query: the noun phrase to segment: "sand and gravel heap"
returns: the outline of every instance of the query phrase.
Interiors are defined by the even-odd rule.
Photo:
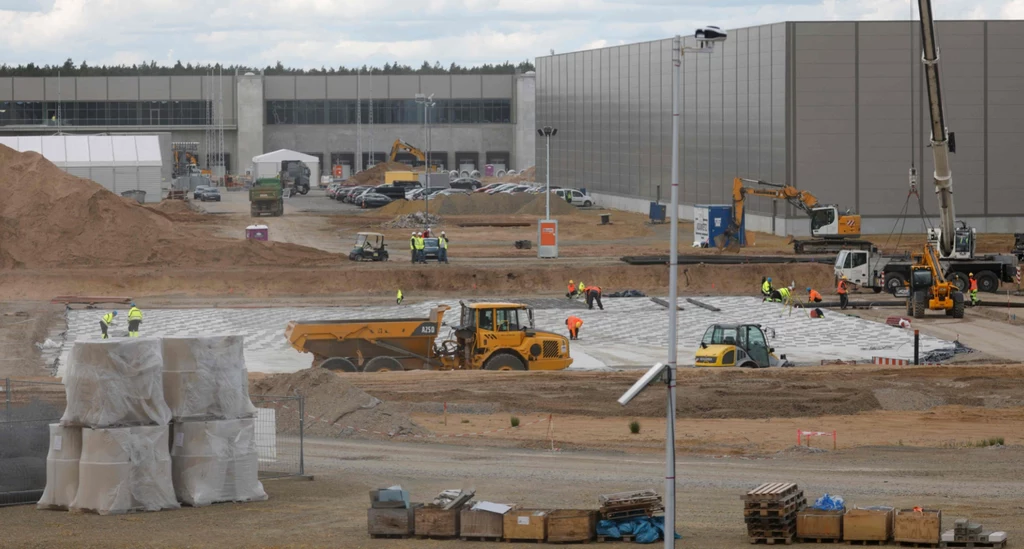
[[[204,221],[211,218],[192,202],[185,200],[169,199],[165,199],[160,202],[153,204],[146,204],[145,207],[165,216],[173,221],[181,221],[185,222]]]
[[[0,203],[0,267],[11,268],[153,266],[185,267],[216,266],[308,266],[337,263],[338,256],[324,251],[291,244],[215,238],[176,222],[162,208],[180,208],[180,206],[158,206],[156,210],[112,193],[93,181],[73,176],[61,170],[35,152],[20,153],[0,144],[0,194],[5,197]]]
[[[385,183],[385,173],[391,171],[414,171],[409,165],[397,162],[385,162],[374,165],[373,167],[355,174],[346,181],[346,185],[377,185]]]
[[[518,193],[514,194],[501,194],[472,193],[446,196],[434,196],[429,201],[429,213],[443,216],[452,215],[543,215],[545,211],[545,194]],[[422,200],[397,200],[379,209],[380,214],[403,215],[423,211],[424,205]],[[576,208],[553,194],[551,200],[551,214],[564,215],[576,213]]]
[[[343,379],[344,375],[320,368],[311,368],[288,374],[277,374],[254,381],[250,387],[250,395],[290,396],[299,394],[305,397],[306,422],[304,431],[307,436],[335,438],[428,435],[428,431],[419,426],[394,405],[380,400],[351,385]],[[278,410],[277,428],[279,433],[298,434],[297,410]],[[257,406],[266,407],[267,403],[262,403],[257,399]]]

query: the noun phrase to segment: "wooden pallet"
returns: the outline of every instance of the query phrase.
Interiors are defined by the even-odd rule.
[[[800,497],[789,502],[784,505],[752,507],[749,506],[744,508],[744,516],[778,516],[785,515],[790,513],[794,514],[806,507],[806,499]]]
[[[635,536],[631,535],[623,535],[620,537],[616,537],[597,535],[597,542],[601,543],[608,542],[632,542]]]
[[[741,497],[744,501],[750,502],[771,501],[782,500],[788,496],[798,491],[798,486],[794,483],[764,483]]]
[[[797,518],[796,512],[791,513],[783,516],[769,516],[765,517],[759,516],[749,517],[745,517],[744,521],[750,528],[758,525],[773,525],[777,526],[790,525],[795,525]]]
[[[459,539],[459,536],[450,536],[428,535],[415,535],[415,538],[419,540],[455,540]]]
[[[785,528],[781,529],[752,529],[748,530],[748,535],[751,537],[760,537],[771,538],[794,537],[796,532],[794,528]]]
[[[846,540],[846,545],[873,545],[877,546],[882,545],[888,545],[889,541],[875,540]]]
[[[503,538],[502,542],[503,541],[509,543],[515,542],[516,543],[538,543],[536,544],[544,543],[544,540],[534,538],[518,539]]]
[[[775,509],[792,505],[796,502],[801,500],[806,502],[802,489],[775,499],[745,500],[744,508],[748,510],[765,509]]]
[[[492,537],[488,536],[463,536],[459,538],[463,541],[495,542],[502,541],[501,536]]]
[[[842,543],[842,538],[823,538],[803,537],[799,537],[796,539],[802,543],[830,543],[835,544]]]
[[[973,541],[969,542],[965,541],[951,541],[941,542],[941,547],[954,548],[991,548],[1000,549],[1005,547],[1007,543],[1007,540],[1003,540],[998,542],[989,542]]]
[[[924,548],[935,548],[939,547],[939,542],[914,542],[898,541],[897,544],[901,547]]]
[[[622,510],[610,510],[600,509],[601,517],[607,520],[617,520],[638,517],[643,517],[652,516],[657,513],[665,510],[662,506],[658,506],[654,507],[646,507]]]
[[[410,539],[414,537],[413,535],[409,534],[370,534],[371,539]]]
[[[793,538],[791,537],[776,538],[766,537],[759,537],[757,538],[750,538],[749,540],[750,544],[755,544],[764,543],[768,545],[779,544],[784,544],[789,545],[793,543]]]

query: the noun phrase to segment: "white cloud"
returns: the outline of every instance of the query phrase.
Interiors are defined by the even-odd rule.
[[[280,61],[289,66],[303,67],[375,65],[397,61],[418,67],[422,62],[473,64],[525,60],[549,53],[589,49],[691,33],[695,27],[712,23],[731,28],[791,20],[828,20],[907,19],[916,15],[916,0],[638,0],[287,0],[0,0],[0,63],[61,64],[68,57],[93,64],[155,60],[160,63],[221,61],[226,64],[268,65]],[[1024,0],[945,0],[934,6],[939,19],[1024,18]]]

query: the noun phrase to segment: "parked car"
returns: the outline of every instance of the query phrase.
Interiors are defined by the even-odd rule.
[[[495,194],[503,192],[509,189],[517,186],[517,184],[511,184],[505,183],[507,184],[501,184],[485,192],[488,194]]]
[[[366,192],[358,198],[358,205],[362,208],[378,208],[388,204],[393,201],[387,196],[373,192]]]
[[[464,195],[468,195],[472,193],[472,191],[466,189],[456,188],[447,188],[449,189],[444,189],[438,192],[437,195],[441,196]]]
[[[197,186],[193,192],[193,199],[200,200],[201,196],[204,191],[214,187],[203,185],[199,185],[201,186]]]
[[[341,187],[340,183],[332,183],[327,186],[326,195],[331,198],[334,198]]]
[[[339,193],[341,202],[353,202],[354,197],[355,198],[372,187],[366,186],[356,186],[354,187],[350,187]]]
[[[200,200],[203,202],[210,201],[214,201],[221,202],[221,197],[220,193],[218,189],[213,187],[207,187],[200,195]]]
[[[360,200],[365,194],[374,192],[372,187],[366,187],[366,188],[358,190],[352,193],[350,197],[347,201],[352,204],[356,205],[360,205]]]
[[[529,185],[516,185],[512,187],[500,192],[504,194],[514,194],[523,193],[528,191],[533,187]]]
[[[557,195],[561,200],[566,200],[566,193],[570,193],[571,205],[578,206],[589,207],[594,205],[594,199],[578,190],[572,189],[557,189],[550,191]]]
[[[439,248],[439,238],[434,237],[423,238],[424,248],[424,258],[427,260],[438,260]]]
[[[462,189],[473,191],[482,188],[482,183],[478,180],[473,179],[469,178],[460,178],[451,182],[450,185],[451,188]]]
[[[476,188],[473,192],[478,192],[485,193],[490,191],[494,189],[499,186],[504,185],[501,183],[490,183],[488,185]]]

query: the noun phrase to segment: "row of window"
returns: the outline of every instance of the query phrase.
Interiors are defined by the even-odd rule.
[[[370,100],[272,100],[266,102],[266,124],[357,124],[357,114],[364,125],[370,123]],[[511,101],[507,99],[450,99],[434,101],[435,106],[428,108],[430,124],[511,123]],[[414,100],[374,100],[372,106],[372,120],[374,124],[422,124],[424,119],[424,106]]]
[[[12,101],[0,102],[0,125],[56,125],[59,117],[61,126],[157,126],[180,125],[209,125],[212,120],[212,102],[200,101],[67,101],[63,102],[49,101]]]

